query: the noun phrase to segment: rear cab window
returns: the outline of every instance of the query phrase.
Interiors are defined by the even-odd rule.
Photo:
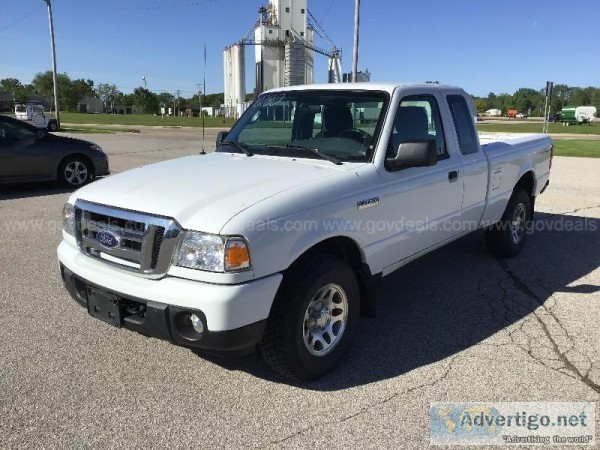
[[[468,105],[465,98],[461,95],[448,95],[447,98],[448,105],[452,116],[455,129],[457,136],[460,152],[464,155],[475,153],[479,150],[477,135]]]

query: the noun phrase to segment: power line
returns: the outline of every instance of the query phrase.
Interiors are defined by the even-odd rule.
[[[335,44],[318,21],[316,19],[313,15],[310,10],[306,11],[308,12],[309,17],[313,23],[314,29],[315,27],[315,32],[323,39],[327,41],[331,46],[332,48],[336,48]]]
[[[24,16],[20,18],[6,26],[2,28],[0,28],[0,33],[4,32],[6,30],[28,18],[39,10],[45,5],[42,3],[35,8]]]
[[[332,0],[327,10],[319,21],[317,22],[320,27],[322,26],[322,23],[327,16],[331,10],[335,2],[335,0]]]

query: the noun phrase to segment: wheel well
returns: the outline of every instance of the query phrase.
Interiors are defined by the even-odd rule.
[[[339,257],[348,263],[355,274],[360,288],[360,307],[362,316],[373,317],[375,314],[375,307],[372,292],[374,279],[377,278],[372,276],[369,266],[363,260],[361,250],[357,243],[350,238],[342,236],[329,238],[316,244],[301,255],[286,271],[292,270],[296,267],[302,264],[308,263],[311,257],[317,253],[327,253]]]
[[[519,180],[516,185],[516,187],[520,187],[524,189],[528,195],[533,196],[533,191],[535,182],[534,181],[534,176],[532,171],[529,171],[522,175],[522,176]]]
[[[526,192],[530,199],[531,205],[531,213],[533,217],[533,215],[535,200],[534,192],[535,180],[534,175],[532,171],[529,171],[522,175],[522,176],[517,183],[515,187],[515,191],[518,188],[522,188]]]
[[[60,169],[64,162],[68,160],[69,159],[76,157],[86,161],[88,164],[90,168],[91,176],[93,179],[95,176],[95,171],[94,166],[90,158],[83,154],[79,153],[74,153],[66,156],[60,161],[57,167],[57,176],[61,177],[60,176]]]

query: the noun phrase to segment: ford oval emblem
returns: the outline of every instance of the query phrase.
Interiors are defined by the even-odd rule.
[[[96,235],[96,239],[103,247],[111,249],[119,247],[121,243],[120,237],[110,231],[105,230],[97,233]]]

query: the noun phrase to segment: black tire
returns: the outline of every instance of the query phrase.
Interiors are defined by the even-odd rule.
[[[48,124],[47,128],[49,131],[54,132],[58,131],[58,124],[56,121],[52,121]]]
[[[516,188],[511,197],[504,213],[500,221],[487,229],[485,234],[487,247],[492,254],[498,257],[512,257],[517,255],[522,249],[526,241],[528,232],[533,214],[530,196],[521,188]]]
[[[359,286],[355,274],[346,262],[334,256],[325,254],[317,254],[286,274],[274,302],[260,346],[263,357],[272,369],[287,377],[300,381],[316,378],[326,373],[336,366],[348,349],[359,320],[360,300]],[[329,303],[334,308],[326,307],[322,302]]]
[[[93,177],[92,167],[89,161],[85,157],[74,155],[76,156],[71,156],[64,159],[59,166],[58,171],[58,177],[60,182],[65,186],[69,188],[78,188],[90,182]]]

